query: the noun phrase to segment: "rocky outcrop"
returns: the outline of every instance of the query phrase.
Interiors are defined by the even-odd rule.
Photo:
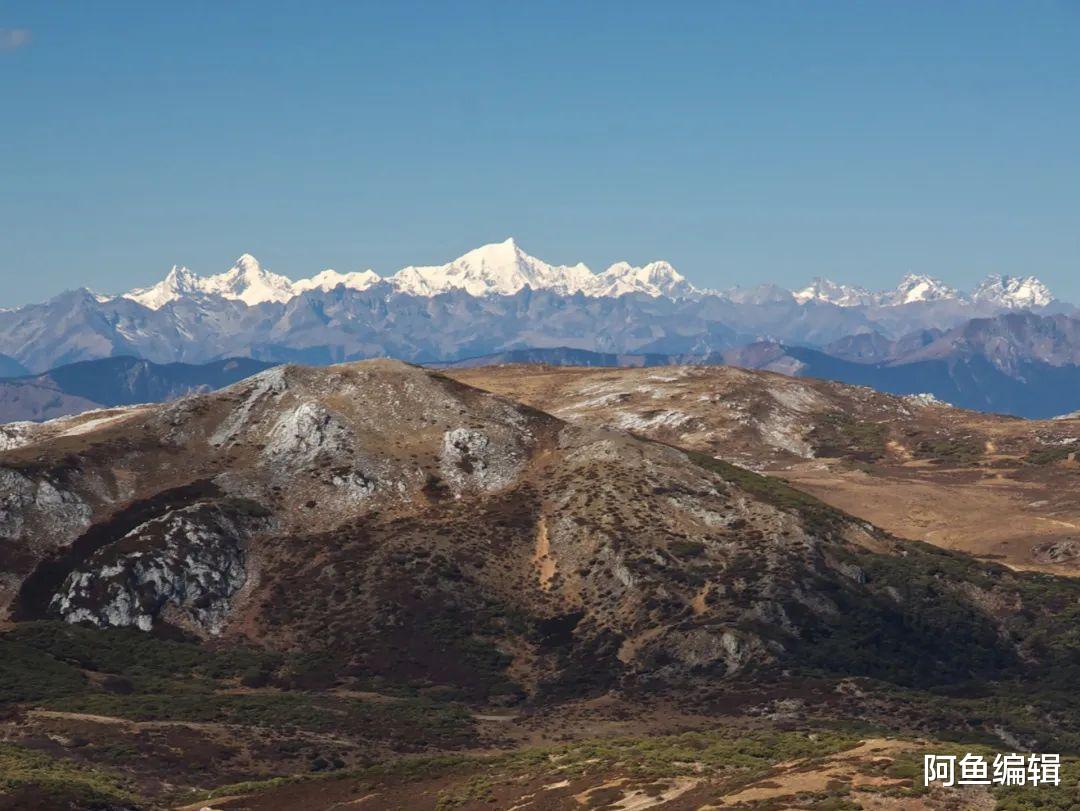
[[[100,627],[136,627],[148,631],[164,615],[205,634],[219,634],[225,622],[232,596],[246,583],[246,542],[254,530],[264,523],[257,509],[249,505],[201,503],[170,511],[135,528],[116,543],[102,549],[69,574],[61,589],[50,602],[50,609],[69,622],[88,622]]]
[[[291,470],[299,469],[311,464],[320,456],[336,462],[350,455],[357,446],[356,437],[343,420],[318,402],[307,401],[281,415],[271,430],[264,453],[276,464]]]
[[[89,521],[91,509],[78,495],[46,477],[35,477],[19,471],[0,467],[0,539],[18,541],[22,539],[27,526],[52,530],[62,537]]]
[[[509,436],[495,438],[481,430],[459,427],[444,433],[440,457],[440,467],[443,477],[457,490],[473,489],[483,491],[494,491],[511,483],[521,468],[522,453]]]

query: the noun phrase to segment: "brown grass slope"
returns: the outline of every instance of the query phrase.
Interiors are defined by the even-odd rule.
[[[900,535],[998,560],[1015,568],[1070,574],[1080,573],[1080,465],[1074,455],[1080,447],[1080,419],[1030,421],[956,409],[942,404],[884,394],[865,388],[728,367],[684,367],[637,369],[522,368],[509,366],[453,371],[455,379],[521,400],[577,424],[619,427],[777,475],[834,506]]]

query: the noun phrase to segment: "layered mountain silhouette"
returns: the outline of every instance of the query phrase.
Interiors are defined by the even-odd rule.
[[[1059,302],[1036,277],[989,276],[968,295],[930,276],[909,273],[894,290],[877,292],[820,278],[796,293],[770,284],[720,291],[697,289],[666,261],[637,266],[622,261],[597,274],[584,265],[551,265],[526,253],[513,239],[481,247],[445,264],[409,266],[385,278],[372,271],[344,273],[328,269],[299,282],[269,270],[247,253],[224,273],[204,277],[177,266],[161,283],[113,297],[76,289],[39,304],[0,312],[0,374],[41,373],[72,363],[121,356],[139,357],[154,363],[204,364],[236,356],[268,363],[328,364],[377,357],[392,357],[416,363],[473,363],[475,358],[534,359],[588,363],[731,362],[807,375],[821,375],[907,394],[914,388],[968,407],[1039,417],[1080,408],[1075,369],[1080,343],[1071,305]],[[88,403],[81,401],[38,412],[57,414]]]
[[[117,357],[66,365],[40,375],[0,379],[0,423],[28,420],[46,420],[100,408],[168,401],[191,393],[221,388],[267,368],[270,364],[246,358],[236,358],[200,365],[178,363],[158,364],[131,357]]]

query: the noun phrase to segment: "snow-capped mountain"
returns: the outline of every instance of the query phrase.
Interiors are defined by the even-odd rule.
[[[841,307],[856,306],[868,306],[878,303],[880,296],[863,287],[841,284],[822,277],[815,277],[807,287],[794,292],[795,299],[800,303],[805,303],[812,300],[831,303]]]
[[[399,291],[415,295],[428,296],[458,289],[475,296],[498,295],[512,295],[527,286],[533,289],[547,289],[565,296],[584,290],[592,284],[594,277],[588,267],[580,263],[573,266],[553,266],[526,254],[511,238],[499,243],[489,244],[473,250],[447,264],[438,266],[409,266],[397,272],[389,280]]]
[[[249,254],[243,254],[227,272],[208,277],[200,277],[185,267],[174,266],[164,280],[153,286],[129,291],[124,297],[138,302],[151,309],[156,310],[175,300],[197,294],[214,295],[227,299],[241,301],[249,306],[271,301],[284,302],[294,297],[293,283],[286,277],[262,268],[257,259]]]
[[[1055,298],[1047,286],[1034,276],[1016,277],[992,274],[978,284],[970,295],[965,295],[955,288],[927,275],[907,274],[896,288],[889,291],[873,292],[861,287],[842,284],[823,278],[815,278],[810,285],[793,293],[799,304],[811,301],[827,302],[843,307],[871,306],[891,307],[920,302],[952,301],[988,305],[998,309],[1022,309],[1044,307],[1054,302]]]
[[[644,293],[653,297],[677,298],[690,296],[698,291],[666,261],[651,262],[643,267],[636,267],[625,261],[614,264],[593,279],[589,289],[585,290],[588,295],[617,297],[626,293]]]
[[[160,282],[150,287],[133,289],[122,296],[137,302],[153,310],[157,310],[172,301],[188,296],[202,293],[203,279],[185,267],[174,265],[165,278]]]
[[[1055,299],[1049,288],[1034,276],[1016,277],[997,274],[992,274],[980,283],[972,293],[972,300],[985,302],[1009,309],[1040,307],[1049,306]]]
[[[593,297],[615,297],[629,293],[642,293],[654,297],[678,298],[694,295],[698,291],[667,261],[657,261],[638,267],[624,261],[616,263],[600,274],[595,274],[583,262],[570,266],[549,264],[524,252],[512,237],[500,243],[489,244],[476,249],[449,263],[440,266],[406,267],[386,280],[401,292],[417,295],[428,296],[453,290],[461,290],[475,296],[511,295],[527,287],[563,295],[582,294]]]
[[[839,283],[823,277],[816,277],[808,286],[792,293],[800,305],[811,301],[826,302],[842,307],[877,306],[889,307],[918,302],[941,301],[961,298],[960,293],[954,288],[928,275],[916,274],[906,274],[894,290],[874,292],[864,287]]]
[[[960,298],[958,290],[941,281],[927,275],[909,273],[904,276],[895,290],[882,296],[879,303],[885,306],[895,306],[909,303],[948,300]]]
[[[294,296],[291,280],[261,267],[260,263],[251,254],[243,254],[229,271],[203,280],[203,290],[207,293],[228,299],[239,300],[249,305],[263,303],[268,301],[285,302]]]
[[[309,279],[300,279],[292,285],[293,294],[298,295],[311,290],[319,290],[327,292],[341,286],[353,290],[362,291],[382,281],[382,277],[370,269],[359,272],[341,273],[332,269],[327,269]]]

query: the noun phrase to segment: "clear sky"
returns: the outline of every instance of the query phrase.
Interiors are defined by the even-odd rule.
[[[699,286],[773,281],[792,287],[817,274],[883,288],[911,269],[966,287],[987,272],[1036,273],[1062,296],[1080,301],[1080,2],[899,2],[460,2],[81,2],[0,0],[0,306],[31,302],[81,284],[109,292],[156,281],[176,262],[202,273],[221,272],[243,251],[295,278],[326,268],[391,272],[404,264],[445,262],[472,247],[514,235],[527,251],[553,263],[670,260]]]

